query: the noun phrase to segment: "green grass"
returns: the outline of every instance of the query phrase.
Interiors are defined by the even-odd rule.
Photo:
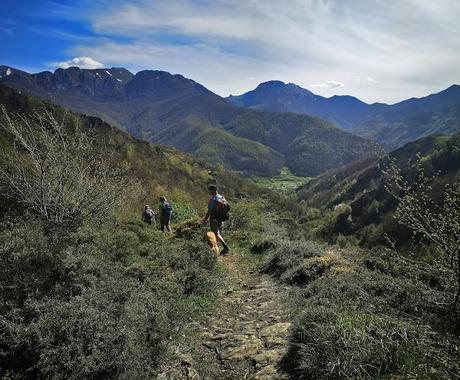
[[[282,167],[280,174],[273,177],[254,177],[253,179],[256,184],[261,187],[266,188],[273,190],[289,191],[297,188],[302,185],[306,184],[308,182],[313,178],[309,177],[302,177],[296,176],[286,167]]]

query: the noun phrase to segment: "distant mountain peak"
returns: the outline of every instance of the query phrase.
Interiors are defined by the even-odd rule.
[[[364,104],[366,105],[368,104],[355,97],[350,95],[333,95],[333,96],[329,98],[327,98],[332,100],[349,102]]]
[[[293,83],[286,83],[282,81],[278,80],[270,80],[272,81],[261,82],[252,92],[263,91],[274,91],[281,90],[289,92],[292,92],[296,94],[307,94],[309,95],[314,93]]]
[[[289,112],[300,113],[320,117],[332,122],[346,129],[353,125],[356,120],[356,115],[362,113],[367,105],[359,100],[351,96],[334,96],[330,98],[326,98],[315,94],[307,89],[293,83],[285,83],[281,81],[274,80],[259,84],[255,89],[239,96],[232,96],[227,99],[235,105],[246,107],[275,112]]]
[[[255,90],[257,90],[269,88],[282,88],[287,85],[283,81],[277,80],[270,80],[272,81],[268,81],[260,83]]]

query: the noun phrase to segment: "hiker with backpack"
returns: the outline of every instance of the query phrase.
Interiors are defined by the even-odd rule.
[[[225,199],[222,195],[218,193],[216,185],[210,185],[208,189],[211,195],[211,197],[208,203],[208,209],[206,215],[203,220],[205,224],[209,217],[210,223],[210,227],[211,231],[215,234],[217,239],[221,242],[224,248],[221,253],[222,256],[228,253],[230,249],[223,238],[221,234],[222,227],[224,221],[228,220],[230,207]]]
[[[160,199],[159,211],[160,213],[160,228],[164,233],[165,227],[168,232],[171,232],[170,222],[172,214],[172,207],[168,202],[166,198],[167,197],[161,196]]]
[[[148,206],[150,205],[145,205],[144,208],[142,215],[143,221],[148,224],[150,225],[153,223],[155,223],[155,214],[153,210]]]

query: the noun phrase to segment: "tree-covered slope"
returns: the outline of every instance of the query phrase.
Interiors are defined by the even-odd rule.
[[[392,218],[398,202],[386,189],[385,169],[388,164],[388,157],[380,158],[368,158],[325,173],[297,190],[298,201],[303,203],[307,209],[311,208],[322,210],[318,215],[307,210],[305,221],[310,231],[323,237],[334,240],[340,234],[350,237],[363,245],[388,244],[385,235],[401,246],[410,244],[411,236],[408,230],[400,225]],[[400,169],[403,176],[412,185],[417,185],[418,171],[422,167],[427,177],[433,176],[431,196],[435,198],[441,195],[444,184],[458,181],[460,173],[460,133],[450,137],[444,136],[429,136],[408,144],[388,155]]]
[[[258,141],[284,154],[286,161],[286,165],[295,175],[306,176],[315,176],[325,171],[344,164],[370,156],[379,155],[382,151],[378,144],[370,140],[358,138],[337,128],[321,119],[304,115],[289,113],[274,113],[255,111],[247,111],[232,120],[224,127],[235,135]]]

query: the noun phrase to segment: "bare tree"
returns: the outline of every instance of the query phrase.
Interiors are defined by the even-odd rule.
[[[113,155],[100,144],[96,146],[94,137],[80,128],[77,118],[71,115],[65,115],[63,121],[58,121],[48,111],[28,117],[8,114],[3,106],[0,115],[0,127],[10,135],[14,142],[12,151],[7,154],[3,154],[0,172],[7,189],[25,208],[40,216],[50,223],[69,226],[77,226],[86,221],[98,221],[125,202],[135,186],[128,176],[127,171],[116,165]]]
[[[415,236],[422,237],[431,243],[448,261],[449,266],[454,271],[457,283],[454,303],[458,318],[460,303],[460,183],[446,184],[441,192],[434,192],[432,185],[435,177],[427,176],[421,165],[417,166],[417,175],[414,181],[407,181],[394,161],[390,159],[384,170],[387,191],[399,201],[395,216],[398,221],[412,230]]]

